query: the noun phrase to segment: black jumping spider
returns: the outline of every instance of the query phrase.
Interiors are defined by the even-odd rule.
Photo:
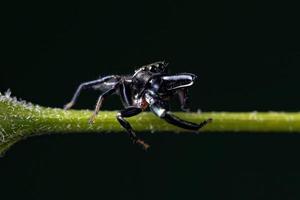
[[[169,100],[171,96],[178,95],[181,105],[181,110],[188,111],[186,106],[188,98],[187,93],[187,88],[193,85],[196,75],[189,73],[181,73],[174,75],[168,74],[167,69],[168,63],[162,61],[143,66],[135,71],[134,75],[127,75],[123,76],[115,75],[106,76],[93,81],[83,83],[79,86],[70,103],[66,104],[64,108],[67,109],[71,108],[75,103],[82,89],[91,88],[102,91],[103,92],[98,99],[94,113],[88,122],[93,123],[101,107],[104,98],[115,93],[119,95],[125,108],[118,113],[116,117],[119,122],[126,130],[133,142],[142,145],[145,150],[150,146],[137,137],[131,126],[124,118],[131,117],[137,115],[143,111],[149,106],[151,111],[157,116],[163,119],[169,123],[182,128],[192,130],[197,130],[204,126],[212,120],[208,119],[198,124],[183,120],[173,115],[169,110],[168,100]]]

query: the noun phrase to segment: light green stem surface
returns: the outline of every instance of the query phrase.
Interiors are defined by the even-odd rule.
[[[65,111],[61,109],[47,108],[29,103],[19,101],[15,98],[10,98],[10,91],[3,95],[0,94],[0,155],[12,145],[17,142],[30,136],[57,133],[95,133],[124,132],[124,129],[120,126],[115,117],[116,111],[101,111],[97,117],[95,123],[91,125],[87,123],[93,112],[84,110],[75,110]],[[267,132],[271,133],[278,132],[300,132],[300,112],[291,113],[279,112],[243,112],[239,113],[221,112],[187,113],[177,112],[176,115],[186,120],[198,123],[211,117],[214,121],[202,129],[201,132],[211,131],[216,132]],[[135,131],[158,132],[176,132],[174,133],[186,132],[186,130],[173,126],[158,118],[151,113],[146,112],[128,119]]]

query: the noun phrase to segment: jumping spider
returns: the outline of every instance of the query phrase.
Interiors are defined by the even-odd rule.
[[[118,113],[116,117],[119,122],[126,130],[132,141],[140,145],[145,149],[146,149],[150,146],[137,137],[130,124],[124,119],[137,115],[143,111],[149,106],[151,111],[157,116],[169,123],[182,128],[192,130],[197,130],[209,123],[213,119],[208,119],[198,124],[183,120],[173,115],[169,110],[168,100],[174,95],[178,95],[182,111],[188,111],[187,104],[188,99],[187,92],[187,88],[193,85],[196,75],[189,73],[181,73],[174,75],[168,74],[167,69],[168,62],[160,61],[143,66],[136,70],[133,75],[127,75],[123,76],[115,75],[106,76],[93,81],[83,83],[79,86],[72,99],[71,102],[65,105],[63,109],[69,109],[74,105],[82,89],[92,88],[103,92],[98,99],[94,112],[89,121],[89,123],[93,123],[101,107],[104,98],[115,93],[119,95],[125,108]]]

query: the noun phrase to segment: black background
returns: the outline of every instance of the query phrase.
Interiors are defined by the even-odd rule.
[[[1,49],[0,92],[10,88],[14,95],[44,106],[61,107],[70,100],[77,86],[82,82],[95,79],[100,75],[132,73],[138,66],[161,60],[169,61],[171,72],[190,72],[199,75],[198,83],[190,90],[192,110],[215,111],[283,111],[298,111],[300,99],[298,88],[300,57],[300,31],[299,27],[300,13],[297,4],[285,1],[192,1],[110,1],[93,4],[86,2],[12,2],[1,5]],[[94,135],[89,134],[40,136],[20,142],[7,152],[6,156],[0,160],[0,199],[7,199],[198,199],[297,199],[300,195],[300,137],[296,134],[215,133],[195,135],[189,134],[175,135],[171,133],[152,134],[138,133],[153,146],[147,154],[131,144],[126,134]],[[75,108],[93,108],[98,94],[94,92],[84,92]],[[122,108],[118,98],[114,95],[105,102],[104,109],[113,110]]]

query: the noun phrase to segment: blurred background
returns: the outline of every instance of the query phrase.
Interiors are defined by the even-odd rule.
[[[30,2],[6,2],[1,7],[1,30],[0,91],[3,92],[10,88],[14,96],[45,106],[54,107],[61,107],[70,100],[78,85],[82,82],[96,79],[100,76],[114,74],[130,74],[139,66],[161,60],[167,60],[172,73],[185,72],[196,73],[199,78],[190,91],[192,110],[213,111],[299,111],[300,33],[299,25],[300,15],[298,5],[285,1],[177,1],[99,1],[96,5],[85,2],[62,2],[56,3],[52,1]],[[137,133],[152,145],[152,149],[146,153],[131,143],[126,134],[79,134],[42,136],[28,139],[13,146],[0,161],[0,197],[5,199],[181,199],[299,199],[300,195],[300,135],[283,133],[270,134],[242,133],[206,133],[195,135],[189,133],[178,135],[171,133]],[[74,109],[84,108],[93,109],[99,93],[92,91],[84,91]],[[104,103],[103,110],[117,110],[122,107],[118,96],[111,96]],[[178,110],[178,104],[174,103],[172,110]]]

